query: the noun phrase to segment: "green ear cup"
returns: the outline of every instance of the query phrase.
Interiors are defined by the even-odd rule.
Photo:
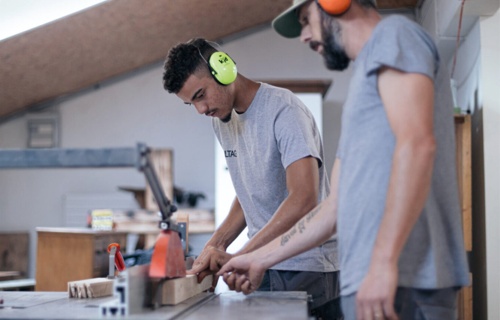
[[[224,52],[219,51],[213,53],[210,57],[208,63],[212,74],[216,81],[223,85],[228,85],[235,81],[237,74],[237,70],[236,65],[232,59]]]

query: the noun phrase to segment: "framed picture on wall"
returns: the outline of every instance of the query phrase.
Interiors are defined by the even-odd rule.
[[[59,142],[58,125],[58,116],[55,114],[36,114],[32,115],[29,115],[27,121],[28,137],[27,148],[54,148],[58,147]]]

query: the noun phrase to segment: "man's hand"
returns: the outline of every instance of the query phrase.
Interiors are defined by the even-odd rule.
[[[398,317],[394,309],[394,301],[397,285],[398,270],[397,265],[386,263],[376,263],[372,262],[370,268],[361,285],[356,298],[356,311],[358,320],[380,320],[384,319],[397,320]]]
[[[259,264],[258,262],[251,258],[251,254],[245,254],[233,258],[223,266],[217,275],[223,275],[224,280],[230,289],[238,292],[242,292],[245,294],[250,294],[260,287],[266,269]]]
[[[196,274],[198,279],[198,284],[208,275],[217,273],[223,265],[231,259],[232,255],[225,252],[225,251],[212,246],[206,246],[194,262],[192,268],[189,270],[187,270],[187,274]],[[217,284],[218,276],[215,276],[213,280],[212,286],[211,290],[214,290]]]

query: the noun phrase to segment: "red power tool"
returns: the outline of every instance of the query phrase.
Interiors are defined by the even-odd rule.
[[[159,223],[159,227],[161,232],[156,241],[150,265],[149,276],[152,278],[171,278],[184,277],[186,274],[185,257],[181,239],[186,239],[186,224],[177,224],[171,220],[171,216],[177,209],[168,199],[165,195],[154,170],[150,156],[150,149],[143,144],[139,144],[139,170],[144,173],[160,210],[162,219]]]

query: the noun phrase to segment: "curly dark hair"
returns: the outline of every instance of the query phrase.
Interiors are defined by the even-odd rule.
[[[183,87],[188,77],[202,68],[206,68],[208,74],[207,57],[217,50],[204,39],[200,38],[194,38],[185,43],[181,43],[170,49],[164,64],[163,85],[168,92],[177,94]]]

